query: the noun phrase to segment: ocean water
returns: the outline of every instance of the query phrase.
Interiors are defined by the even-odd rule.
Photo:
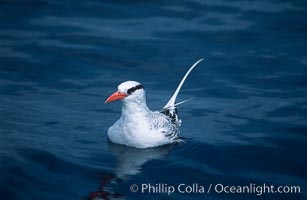
[[[142,199],[301,199],[307,199],[306,151],[307,115],[307,46],[306,1],[267,0],[251,1],[245,0],[231,1],[221,0],[137,1],[105,1],[91,0],[87,1],[57,0],[1,0],[0,5],[0,199],[20,200],[119,199],[137,200]],[[116,90],[118,84],[127,80],[137,80],[145,86],[148,106],[153,110],[159,110],[169,99],[186,70],[197,60],[204,57],[204,61],[193,71],[180,92],[178,100],[193,99],[178,108],[182,121],[181,136],[187,138],[185,143],[142,150],[112,144],[107,139],[106,130],[120,115],[120,103],[104,104],[105,99]],[[254,185],[301,186],[300,194],[238,194],[213,192],[214,187],[218,184],[233,186]],[[169,186],[200,184],[204,186],[205,193],[185,193],[141,192],[141,184],[155,185],[160,183]],[[130,188],[133,183],[140,187],[138,192],[131,192]],[[212,191],[206,193],[212,183]]]

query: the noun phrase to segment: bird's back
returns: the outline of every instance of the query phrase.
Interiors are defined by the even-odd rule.
[[[161,134],[165,136],[166,139],[172,141],[176,141],[178,138],[180,122],[180,120],[178,120],[178,118],[177,114],[173,115],[172,116],[167,113],[155,111],[156,112],[150,112],[151,124],[151,130],[153,130],[157,132],[157,134]]]

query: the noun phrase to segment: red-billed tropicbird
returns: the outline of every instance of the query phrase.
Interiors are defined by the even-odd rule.
[[[184,82],[189,74],[197,64],[203,60],[202,58],[191,66],[181,81],[173,95],[168,102],[163,108],[162,111],[152,111],[147,107],[144,87],[139,83],[135,81],[128,81],[121,83],[118,87],[118,91],[115,92],[104,102],[107,103],[118,100],[122,100],[122,112],[121,117],[107,130],[108,137],[112,142],[138,148],[143,148],[154,147],[172,143],[181,141],[178,135],[179,133],[179,126],[181,125],[181,121],[178,117],[177,113],[176,106],[186,101],[175,104],[176,98]]]

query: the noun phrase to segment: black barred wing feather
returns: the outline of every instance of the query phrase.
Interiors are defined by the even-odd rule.
[[[171,140],[174,140],[178,139],[179,129],[180,123],[177,123],[177,121],[175,121],[170,117],[162,113],[158,112],[152,112],[150,117],[151,119],[151,130],[155,130],[162,133],[164,136]]]

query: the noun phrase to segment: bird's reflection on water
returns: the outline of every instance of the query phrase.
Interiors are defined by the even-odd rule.
[[[96,191],[90,192],[87,198],[83,198],[83,200],[97,200],[120,199],[125,199],[125,197],[121,195],[118,191],[118,184],[122,181],[129,180],[130,177],[139,173],[142,171],[142,165],[151,160],[158,159],[168,154],[173,148],[176,144],[172,144],[154,148],[140,149],[129,147],[108,142],[108,148],[117,159],[116,165],[113,171],[113,173],[109,174],[101,174],[99,187]]]
[[[128,180],[130,176],[135,175],[141,172],[142,166],[142,165],[151,160],[158,159],[166,155],[171,151],[174,146],[175,145],[168,145],[156,148],[152,148],[140,149],[128,147],[122,145],[118,145],[110,142],[108,142],[108,146],[111,152],[115,155],[117,159],[117,163],[114,172],[117,178],[124,180]]]

